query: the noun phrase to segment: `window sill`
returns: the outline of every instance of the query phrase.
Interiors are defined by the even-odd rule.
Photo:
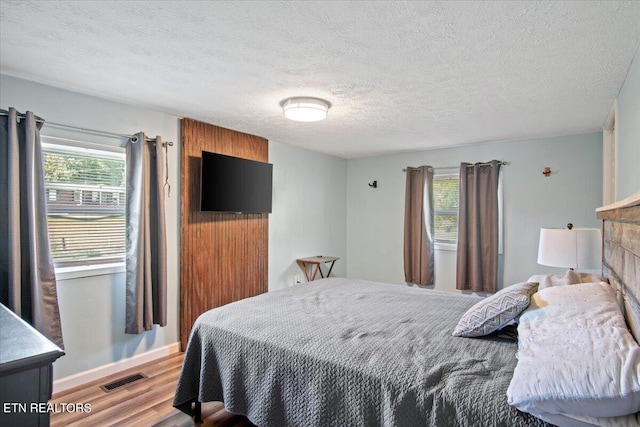
[[[435,250],[454,251],[458,250],[457,249],[457,245],[453,243],[443,243],[435,242],[434,245]]]
[[[116,263],[87,265],[68,267],[56,267],[55,270],[56,280],[62,280],[73,279],[85,277],[113,274],[125,272],[125,262],[118,262]]]

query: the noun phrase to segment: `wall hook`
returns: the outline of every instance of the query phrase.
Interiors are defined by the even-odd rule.
[[[369,186],[373,188],[377,188],[377,180],[372,181],[374,182],[368,184]]]
[[[542,172],[545,177],[549,177],[551,173],[551,171],[550,167],[545,167],[543,172]]]

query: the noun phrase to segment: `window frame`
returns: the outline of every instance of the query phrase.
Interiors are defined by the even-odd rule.
[[[436,250],[440,250],[457,251],[457,224],[456,227],[456,239],[454,242],[450,241],[440,240],[436,239],[435,234],[435,218],[438,212],[443,212],[435,210],[435,183],[437,180],[441,180],[454,178],[458,180],[458,201],[459,199],[459,182],[460,176],[459,172],[446,172],[434,174],[433,178],[434,184],[434,246]],[[456,219],[456,223],[458,220],[459,208],[455,211]],[[450,216],[451,214],[449,211],[448,213]]]
[[[54,261],[54,268],[57,280],[63,280],[95,276],[121,273],[125,272],[125,252],[121,257],[114,257],[97,260],[67,261]],[[41,135],[41,143],[43,152],[47,147],[54,146],[58,146],[62,148],[68,147],[82,149],[86,149],[109,153],[125,154],[125,146],[98,143],[90,140],[94,137],[89,134],[81,134],[82,138],[86,138],[88,140],[81,140],[48,135]],[[126,158],[124,158],[125,162],[125,174],[126,172]]]

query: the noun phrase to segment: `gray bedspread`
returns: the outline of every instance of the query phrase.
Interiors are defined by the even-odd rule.
[[[245,415],[259,427],[278,426],[544,426],[544,422],[507,405],[506,393],[516,362],[516,343],[496,338],[454,338],[451,333],[462,314],[477,301],[478,297],[366,281],[331,278],[239,301],[204,313],[195,323],[189,341],[174,401],[175,406],[184,410],[194,401],[223,401],[228,411]]]

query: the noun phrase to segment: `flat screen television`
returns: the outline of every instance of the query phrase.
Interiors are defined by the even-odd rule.
[[[203,151],[201,163],[201,211],[207,211],[233,213],[272,213],[272,175],[273,165],[271,164]]]

